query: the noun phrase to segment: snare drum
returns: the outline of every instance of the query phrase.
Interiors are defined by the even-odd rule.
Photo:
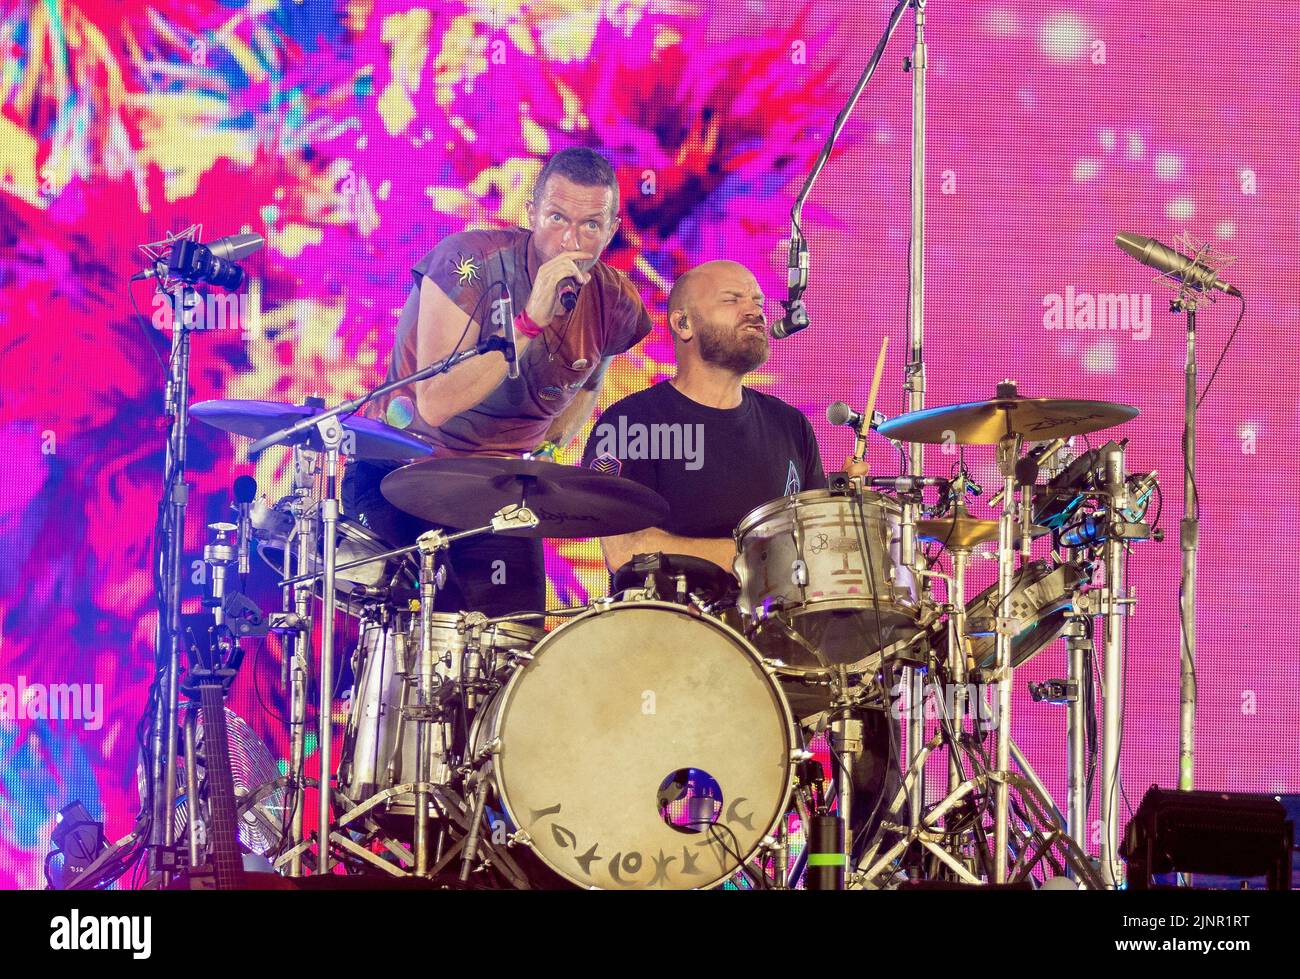
[[[836,665],[861,664],[884,647],[917,634],[917,590],[913,573],[899,558],[901,508],[895,501],[868,490],[857,496],[813,489],[765,504],[743,518],[735,533],[739,553],[735,564],[740,582],[739,606],[751,624],[751,639],[764,654],[780,660],[790,674],[815,673]]]
[[[479,715],[472,738],[477,752],[488,751],[496,792],[506,813],[541,860],[564,878],[582,887],[608,889],[680,889],[712,887],[733,875],[783,819],[793,784],[792,752],[799,746],[793,721],[781,689],[752,646],[739,633],[715,619],[664,601],[602,602],[551,632]]]

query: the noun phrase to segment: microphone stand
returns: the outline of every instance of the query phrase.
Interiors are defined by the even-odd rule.
[[[802,210],[814,184],[826,164],[841,133],[877,67],[889,42],[898,26],[907,7],[914,2],[918,5],[918,29],[920,12],[925,0],[899,0],[891,15],[886,29],[847,101],[837,116],[827,139],[791,209],[791,225],[789,289],[790,297],[782,302],[785,313],[784,321],[791,325],[780,335],[785,336],[807,327],[808,320],[801,298],[808,284],[808,252],[802,229]]]
[[[200,302],[198,291],[187,283],[170,294],[158,288],[172,299],[172,344],[164,396],[164,414],[171,419],[164,455],[164,511],[155,557],[161,583],[160,605],[155,635],[155,687],[157,693],[151,726],[150,747],[151,822],[148,842],[152,872],[160,874],[163,888],[170,883],[175,870],[173,810],[176,796],[178,713],[178,676],[182,639],[181,616],[185,525],[189,488],[185,480],[189,399],[190,332],[194,313]]]
[[[1198,302],[1191,290],[1181,289],[1177,297],[1171,301],[1171,312],[1186,312],[1185,411],[1183,436],[1184,476],[1183,517],[1180,524],[1181,567],[1180,572],[1179,607],[1181,650],[1179,734],[1179,790],[1194,790],[1195,715],[1197,694],[1195,666],[1196,646],[1196,590],[1199,541],[1199,500],[1195,483],[1195,448],[1197,404],[1196,314]]]
[[[792,207],[789,282],[789,299],[781,301],[786,314],[779,326],[784,337],[809,325],[802,299],[808,281],[808,254],[801,223],[803,206],[841,133],[909,6],[915,10],[915,40],[911,57],[905,61],[905,69],[912,72],[911,222],[910,227],[908,353],[904,383],[910,413],[925,409],[925,380],[923,354],[925,186],[924,182],[926,46],[924,40],[925,0],[900,0],[891,12],[887,26],[849,99],[837,117],[826,142]],[[905,501],[902,508],[901,531],[901,560],[917,571],[924,570],[914,534],[919,504]],[[924,712],[918,711],[909,714],[906,739],[909,764],[919,758],[924,747]],[[924,803],[924,778],[917,778],[908,793],[911,824],[917,826]],[[907,475],[922,476],[924,469],[924,446],[920,443],[909,443]],[[908,667],[904,682],[911,684],[913,668]]]

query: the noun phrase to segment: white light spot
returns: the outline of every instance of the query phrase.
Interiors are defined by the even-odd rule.
[[[876,130],[874,137],[877,143],[884,144],[891,142],[892,138],[892,134],[887,127],[881,127]]]
[[[1116,146],[1116,134],[1114,130],[1110,129],[1104,129],[1099,132],[1098,136],[1100,145],[1108,152],[1113,152]]]
[[[1088,350],[1084,355],[1083,364],[1084,369],[1093,373],[1113,373],[1116,365],[1114,344],[1108,339],[1101,341]]]
[[[995,8],[987,12],[984,19],[985,30],[991,35],[1001,37],[1010,37],[1019,33],[1020,28],[1017,15],[1013,9]]]
[[[1083,55],[1088,40],[1087,31],[1082,20],[1070,13],[1061,13],[1048,16],[1043,22],[1040,38],[1040,48],[1050,59],[1061,61],[1071,60]]]
[[[1127,140],[1126,155],[1131,160],[1136,160],[1141,158],[1145,151],[1145,144],[1141,135],[1136,132],[1132,132],[1127,135]]]
[[[1085,182],[1096,178],[1099,172],[1100,165],[1097,160],[1089,158],[1080,158],[1075,164],[1073,176],[1075,182]]]
[[[1183,168],[1181,159],[1175,154],[1168,152],[1161,152],[1156,155],[1155,168],[1157,176],[1163,180],[1174,180],[1181,174]]]
[[[1166,216],[1172,220],[1189,220],[1194,216],[1195,210],[1195,203],[1189,198],[1184,197],[1171,200],[1166,207]]]

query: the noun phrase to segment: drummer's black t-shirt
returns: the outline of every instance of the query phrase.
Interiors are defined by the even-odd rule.
[[[698,404],[664,381],[611,405],[599,418],[585,447],[583,466],[631,479],[658,492],[670,504],[669,516],[661,529],[681,537],[728,538],[746,513],[773,499],[828,485],[812,426],[801,412],[777,398],[744,387],[741,405],[733,409],[718,409]]]

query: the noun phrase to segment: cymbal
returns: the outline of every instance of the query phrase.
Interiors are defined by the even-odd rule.
[[[1008,434],[1017,433],[1026,441],[1044,441],[1094,432],[1128,421],[1139,413],[1137,408],[1117,403],[1090,400],[1019,397],[1011,385],[999,385],[999,396],[987,401],[972,402],[926,409],[901,415],[878,426],[880,434],[900,441],[936,444],[995,445]]]
[[[993,519],[975,518],[964,512],[950,517],[917,520],[916,532],[919,537],[944,544],[950,548],[973,548],[983,544],[996,541],[999,535],[999,520]],[[1048,533],[1048,528],[1035,525],[1031,527],[1031,536],[1036,538]],[[1018,540],[1020,536],[1020,526],[1018,522],[1013,524],[1013,538]]]
[[[190,410],[192,416],[216,428],[235,434],[261,439],[291,425],[305,417],[318,413],[320,409],[309,406],[268,401],[246,400],[210,400],[194,404]],[[355,415],[342,420],[345,433],[352,433],[355,445],[354,458],[377,460],[400,461],[431,455],[434,447],[420,436],[393,428],[381,422]],[[298,441],[318,451],[324,450],[318,432],[312,429],[298,436]]]
[[[619,535],[662,524],[670,508],[659,494],[634,481],[581,468],[544,461],[480,456],[421,460],[388,474],[381,483],[381,493],[396,507],[428,521],[450,527],[464,529],[487,525],[499,508],[523,502],[538,516],[540,525],[528,532],[511,532],[510,536],[576,538]]]

